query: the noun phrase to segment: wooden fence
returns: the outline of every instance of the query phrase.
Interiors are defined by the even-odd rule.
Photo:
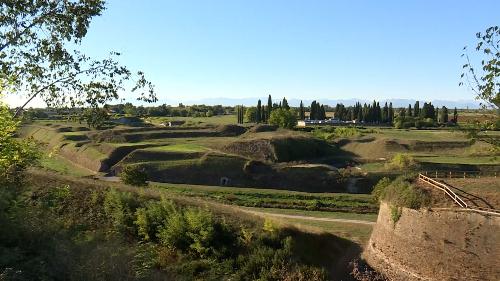
[[[491,177],[498,178],[496,177],[500,175],[498,172],[494,171],[451,171],[436,170],[432,171],[421,171],[420,173],[428,177],[433,178],[472,178]]]
[[[440,190],[444,191],[445,194],[452,199],[453,199],[456,204],[463,208],[468,208],[468,206],[466,202],[462,199],[454,192],[452,190],[449,186],[445,184],[428,177],[420,173],[419,176],[419,180],[428,184]]]
[[[491,208],[486,208],[475,206],[472,208],[459,196],[452,190],[452,187],[442,182],[433,179],[419,172],[418,180],[427,184],[442,191],[456,203],[456,204],[465,209],[479,212],[489,214],[500,215],[500,210],[490,209]]]

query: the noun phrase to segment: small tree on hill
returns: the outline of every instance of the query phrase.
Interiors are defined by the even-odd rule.
[[[136,166],[125,166],[121,173],[120,172],[120,177],[123,182],[130,185],[137,186],[146,186],[147,184],[148,177],[146,173],[143,168],[140,168]]]

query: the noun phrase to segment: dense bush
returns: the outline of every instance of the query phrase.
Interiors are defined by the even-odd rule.
[[[143,168],[142,168],[138,166],[129,165],[125,166],[120,174],[120,178],[124,183],[136,186],[146,186],[147,184],[148,177],[146,172],[145,172]]]
[[[283,128],[291,129],[295,127],[297,123],[297,113],[292,109],[287,109],[279,108],[277,109],[272,111],[269,120],[270,125],[275,125],[280,127]]]
[[[430,205],[430,194],[425,190],[414,185],[415,175],[409,175],[407,176],[400,176],[390,183],[387,178],[383,178],[377,185],[372,194],[380,200],[388,202],[396,207],[404,207],[416,209]],[[392,212],[396,215],[397,215],[397,212]]]
[[[386,164],[386,168],[393,169],[405,170],[408,169],[416,168],[418,165],[413,156],[409,154],[402,153],[398,153],[393,156],[393,157],[390,161],[390,162]]]
[[[340,127],[327,126],[323,127],[317,128],[312,132],[314,136],[321,139],[328,140],[336,138],[342,138],[357,137],[362,136],[362,132],[358,128],[352,127]]]
[[[137,209],[135,215],[136,218],[134,222],[137,228],[137,232],[140,238],[146,241],[152,240],[156,241],[158,240],[157,233],[159,232],[160,228],[164,226],[164,222],[169,215],[175,213],[176,211],[174,204],[170,201],[164,198],[160,201],[150,201],[146,203],[144,207]]]

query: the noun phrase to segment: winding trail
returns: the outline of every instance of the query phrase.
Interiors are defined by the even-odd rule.
[[[281,214],[269,212],[264,212],[246,209],[241,207],[237,209],[239,209],[243,212],[244,212],[255,215],[264,217],[268,216],[273,217],[293,219],[299,219],[316,221],[333,222],[349,223],[356,224],[374,225],[375,223],[376,222],[362,220],[346,219],[335,218],[317,217],[299,215],[295,215]]]

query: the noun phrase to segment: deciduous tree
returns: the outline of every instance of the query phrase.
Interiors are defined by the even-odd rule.
[[[153,102],[157,100],[152,83],[147,81],[142,71],[133,72],[117,62],[119,52],[110,52],[109,57],[102,59],[93,59],[82,53],[76,49],[86,35],[92,19],[100,15],[105,8],[104,0],[54,0],[50,1],[38,0],[5,0],[0,3],[0,77],[2,82],[8,82],[10,86],[6,94],[27,95],[27,101],[17,110],[16,115],[31,101],[37,97],[41,98],[50,106],[64,106],[97,108],[110,101],[118,99],[121,92],[127,90],[138,93],[137,99],[149,102]]]

